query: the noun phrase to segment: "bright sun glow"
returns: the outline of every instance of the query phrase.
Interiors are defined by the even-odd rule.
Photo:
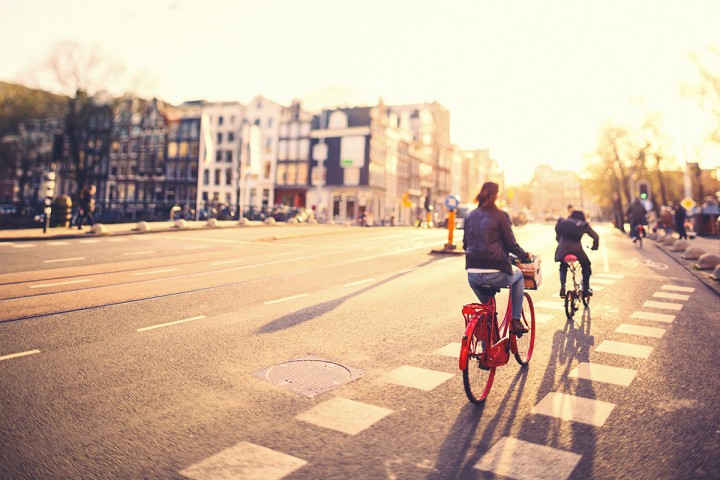
[[[32,83],[39,64],[48,57],[56,43],[69,38],[84,46],[95,46],[138,75],[132,80],[136,93],[176,103],[194,99],[246,101],[259,94],[288,105],[293,98],[303,99],[307,108],[340,105],[372,105],[381,97],[389,105],[437,100],[451,112],[451,140],[465,149],[487,148],[505,171],[508,184],[527,182],[538,164],[548,164],[557,169],[581,170],[604,122],[648,112],[661,112],[678,164],[698,160],[706,169],[718,165],[718,150],[705,144],[705,118],[694,99],[681,100],[680,85],[694,80],[694,69],[688,55],[718,42],[717,21],[720,17],[720,3],[703,0],[630,1],[612,0],[597,2],[570,0],[546,1],[391,1],[282,0],[263,2],[245,0],[187,1],[182,0],[105,2],[78,0],[67,2],[39,2],[0,0],[4,19],[0,42],[3,46],[0,80]]]

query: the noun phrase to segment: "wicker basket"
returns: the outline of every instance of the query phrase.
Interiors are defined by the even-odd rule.
[[[541,261],[539,256],[534,256],[532,262],[524,262],[516,261],[516,264],[523,274],[524,282],[524,289],[536,290],[541,283],[542,278],[541,269]]]

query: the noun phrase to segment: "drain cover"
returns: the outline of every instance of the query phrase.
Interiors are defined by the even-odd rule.
[[[363,376],[366,372],[313,356],[305,356],[256,371],[253,375],[267,380],[274,384],[308,397],[312,397],[325,392]]]

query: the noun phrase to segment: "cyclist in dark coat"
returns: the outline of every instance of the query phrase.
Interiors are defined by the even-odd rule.
[[[647,211],[639,199],[637,197],[632,204],[628,207],[627,215],[630,225],[630,235],[633,240],[634,244],[637,239],[637,229],[638,225],[647,225],[647,218],[646,220]]]
[[[565,284],[567,276],[568,264],[562,260],[568,254],[572,254],[576,256],[581,265],[583,277],[582,286],[584,295],[592,296],[592,291],[590,287],[591,267],[591,262],[583,248],[581,241],[585,233],[593,239],[592,250],[597,250],[599,246],[599,236],[588,223],[583,212],[579,210],[574,210],[567,219],[563,219],[559,220],[555,227],[556,233],[556,239],[559,243],[555,253],[555,261],[560,263],[560,297],[564,297],[566,292],[565,288]],[[564,224],[561,222],[570,222]]]
[[[501,287],[509,287],[512,300],[512,329],[517,335],[529,331],[520,323],[524,293],[524,282],[522,272],[509,260],[509,252],[523,260],[532,256],[519,246],[513,234],[511,221],[507,212],[498,209],[495,203],[498,197],[499,187],[497,183],[486,181],[477,197],[478,208],[470,212],[464,219],[463,238],[463,245],[466,255],[466,268],[470,286],[480,301],[485,303],[490,299],[478,289],[482,285]]]

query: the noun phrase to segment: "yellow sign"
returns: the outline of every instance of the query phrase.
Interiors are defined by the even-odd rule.
[[[688,197],[685,197],[680,203],[686,210],[690,210],[694,208],[696,206],[696,202],[692,199]]]

